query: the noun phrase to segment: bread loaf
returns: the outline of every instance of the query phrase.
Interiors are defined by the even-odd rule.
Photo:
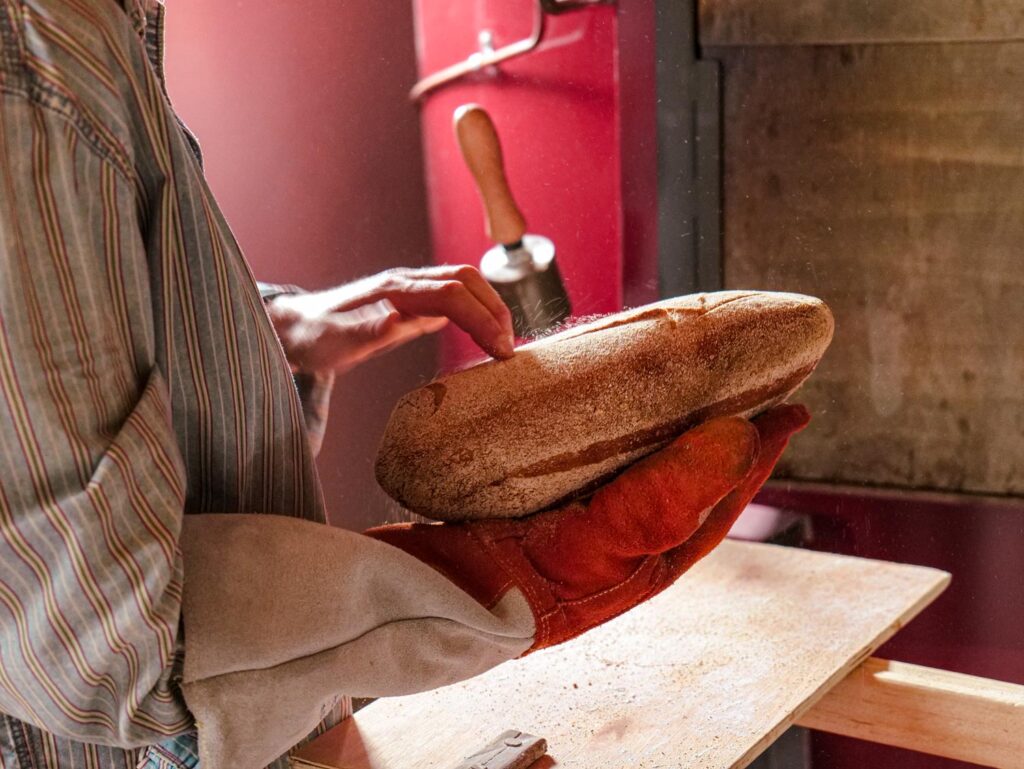
[[[615,314],[522,346],[509,361],[489,361],[439,379],[404,396],[395,407],[382,440],[376,463],[376,477],[385,491],[405,507],[424,516],[442,520],[524,516],[587,491],[624,466],[661,447],[689,427],[719,415],[753,415],[787,398],[812,372],[832,339],[833,321],[828,307],[818,299],[796,294],[743,291],[730,291],[675,298]]]

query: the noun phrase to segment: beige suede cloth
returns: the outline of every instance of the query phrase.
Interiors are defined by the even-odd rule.
[[[292,747],[320,721],[323,709],[339,694],[363,697],[400,695],[433,688],[468,678],[521,654],[533,644],[534,620],[526,601],[517,590],[510,591],[491,612],[431,568],[396,548],[349,531],[278,515],[187,515],[181,540],[185,569],[183,616],[185,636],[184,697],[197,722],[202,769],[259,769]]]

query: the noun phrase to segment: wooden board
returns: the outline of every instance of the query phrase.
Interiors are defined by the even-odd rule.
[[[882,659],[869,659],[823,696],[799,721],[802,726],[1001,769],[1019,769],[1024,748],[1024,686]]]
[[[820,368],[798,394],[815,416],[809,429],[795,440],[781,463],[779,475],[808,480],[1011,496],[1024,496],[1024,251],[1024,43],[752,48],[722,48],[705,51],[724,63],[724,262],[727,287],[798,291],[820,296],[832,306],[836,321],[835,339]]]
[[[770,45],[1019,40],[1024,39],[1024,5],[1018,0],[916,0],[912,2],[896,2],[890,0],[731,0],[699,0],[699,32],[701,45]]]
[[[431,692],[375,702],[301,751],[296,765],[354,769],[447,769],[509,727],[548,739],[548,766],[585,769],[654,769],[661,767],[720,769],[745,767],[808,707],[941,592],[950,576],[936,570],[758,544],[727,541],[669,590],[648,603],[574,641],[501,666],[473,680]]]

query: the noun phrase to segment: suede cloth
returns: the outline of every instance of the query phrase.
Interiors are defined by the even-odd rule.
[[[587,504],[578,503],[518,519],[496,519],[440,524],[399,524],[372,529],[366,534],[398,547],[433,566],[486,606],[492,606],[513,588],[522,592],[532,609],[538,630],[530,651],[561,643],[618,615],[666,588],[722,540],[740,513],[769,476],[792,434],[804,428],[809,418],[804,406],[784,405],[769,410],[751,422],[739,417],[718,417],[688,431],[664,449],[639,462],[600,489]]]
[[[186,516],[181,542],[185,569],[183,609],[185,656],[182,691],[198,727],[202,769],[259,769],[303,738],[338,694],[367,697],[400,695],[433,688],[477,675],[501,662],[574,637],[662,591],[722,540],[732,523],[770,474],[791,435],[805,426],[809,416],[801,405],[772,408],[752,422],[736,417],[714,419],[687,432],[667,448],[642,461],[599,490],[589,502],[523,518],[381,527],[363,535],[291,518],[234,514]]]
[[[471,677],[522,653],[533,644],[534,622],[528,606],[516,590],[488,610],[432,568],[400,550],[355,533],[286,517],[232,514],[186,516],[181,543],[185,566],[183,610],[185,657],[182,691],[199,729],[200,760],[204,769],[258,769],[289,749],[315,726],[337,694],[367,697],[398,695],[429,689]]]

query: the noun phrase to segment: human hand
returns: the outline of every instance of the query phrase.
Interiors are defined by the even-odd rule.
[[[513,353],[513,335],[511,314],[498,295],[474,267],[467,265],[443,266],[389,270],[327,291],[278,296],[268,304],[268,310],[290,364],[295,371],[342,373],[370,358],[444,327],[450,320],[469,334],[484,351],[496,358],[509,358]]]
[[[535,618],[535,636],[530,651],[566,641],[614,617],[662,591],[721,542],[729,528],[770,475],[791,436],[805,427],[810,415],[802,405],[776,406],[751,421],[737,417],[717,417],[688,431],[665,448],[636,463],[600,489],[587,501],[517,519],[481,519],[463,523],[387,525],[364,533],[399,548],[432,566],[486,607],[491,608],[510,590],[518,589],[529,604]]]

